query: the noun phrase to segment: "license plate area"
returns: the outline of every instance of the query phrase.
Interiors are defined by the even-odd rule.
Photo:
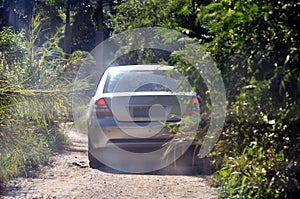
[[[132,107],[132,112],[131,116],[134,118],[149,118],[149,114],[150,106],[143,106],[139,107],[140,106],[136,107]]]

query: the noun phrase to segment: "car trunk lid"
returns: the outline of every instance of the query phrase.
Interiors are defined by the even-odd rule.
[[[105,99],[116,120],[124,122],[129,121],[139,122],[156,121],[166,122],[173,121],[180,121],[182,116],[182,112],[185,110],[187,105],[183,101],[188,100],[193,96],[187,95],[176,95],[171,92],[140,92],[136,93],[130,92],[132,93],[116,93],[106,96]]]

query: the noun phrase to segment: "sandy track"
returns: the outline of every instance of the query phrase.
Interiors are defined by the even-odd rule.
[[[108,168],[104,168],[100,170],[92,169],[88,167],[87,150],[87,137],[72,130],[68,130],[71,139],[71,143],[68,148],[61,153],[52,157],[48,165],[42,168],[35,178],[20,178],[9,182],[6,192],[2,197],[6,199],[19,198],[52,199],[96,198],[98,199],[123,198],[206,198],[204,199],[217,198],[215,189],[209,185],[208,180],[210,176],[192,175],[180,175],[177,167],[176,170],[177,175],[174,175],[174,169],[171,173],[167,170],[162,173],[148,175],[132,174],[124,174],[112,171]]]

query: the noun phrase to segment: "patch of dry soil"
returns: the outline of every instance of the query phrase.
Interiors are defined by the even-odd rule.
[[[19,178],[9,182],[6,192],[2,197],[5,199],[19,198],[32,199],[57,199],[94,198],[100,199],[121,198],[192,198],[208,199],[217,198],[216,192],[216,188],[210,186],[208,180],[210,176],[192,175],[186,175],[170,173],[166,170],[165,172],[153,174],[124,174],[112,171],[108,168],[104,168],[100,170],[88,168],[87,147],[87,136],[78,133],[74,130],[69,129],[68,133],[71,140],[71,143],[68,149],[57,155],[52,157],[48,165],[41,169],[36,178]]]

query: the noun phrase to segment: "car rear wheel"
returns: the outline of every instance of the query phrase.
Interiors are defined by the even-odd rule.
[[[106,166],[98,160],[89,152],[88,153],[89,164],[90,168],[97,169],[101,167]]]

